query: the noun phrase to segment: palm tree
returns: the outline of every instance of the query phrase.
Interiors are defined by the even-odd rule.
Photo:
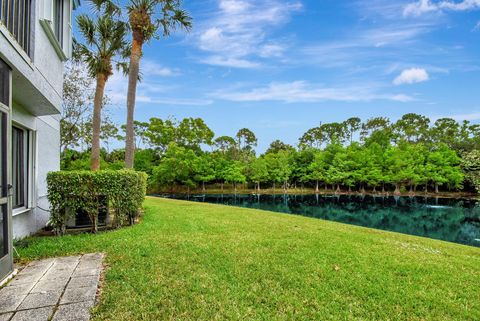
[[[125,160],[125,166],[128,168],[133,168],[134,162],[135,141],[134,132],[134,116],[136,93],[136,89],[139,76],[139,66],[142,53],[143,44],[155,37],[159,28],[165,38],[169,36],[171,32],[179,28],[189,31],[192,25],[192,20],[186,11],[181,9],[181,0],[130,0],[129,4],[127,8],[129,16],[129,25],[132,32],[132,38],[130,58],[128,73],[127,110],[126,137]]]
[[[101,111],[103,103],[105,86],[108,79],[113,73],[113,58],[126,52],[127,45],[124,39],[128,25],[116,18],[120,11],[111,2],[100,0],[92,1],[97,10],[97,18],[94,20],[84,13],[76,18],[80,33],[84,39],[84,43],[80,43],[76,42],[76,49],[82,61],[85,62],[91,77],[96,79],[96,84],[92,125],[93,129],[92,140],[91,163],[91,170],[100,170],[100,150],[101,118]],[[119,61],[118,65],[124,67],[123,63]]]

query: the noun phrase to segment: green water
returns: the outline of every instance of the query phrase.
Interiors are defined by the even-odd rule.
[[[276,212],[294,214],[379,229],[421,236],[480,247],[480,203],[474,200],[418,197],[391,197],[347,195],[241,195],[225,194],[223,195],[160,195],[164,197],[260,209]]]

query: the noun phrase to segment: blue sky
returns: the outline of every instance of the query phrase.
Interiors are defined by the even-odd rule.
[[[143,80],[138,89],[136,118],[143,121],[153,117],[202,117],[217,135],[234,135],[239,128],[246,127],[254,131],[259,139],[258,151],[264,151],[275,138],[295,145],[298,139],[306,130],[323,122],[339,121],[355,116],[365,119],[377,116],[387,116],[394,120],[408,112],[421,113],[431,118],[450,117],[477,122],[480,118],[480,0],[448,1],[397,1],[375,0],[355,1],[323,0],[190,0],[183,3],[194,19],[194,28],[189,34],[178,33],[167,39],[155,40],[145,46],[145,54],[141,63]],[[117,123],[124,123],[125,113],[126,79],[116,73],[107,86],[107,92],[113,102],[108,112]]]

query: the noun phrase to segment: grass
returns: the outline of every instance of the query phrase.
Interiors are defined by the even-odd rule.
[[[148,198],[145,204],[146,212],[141,224],[120,230],[93,235],[88,234],[62,237],[38,237],[27,240],[27,246],[19,249],[22,260],[100,251],[105,252],[108,267],[100,303],[93,313],[93,320],[333,320],[480,320],[480,249],[439,241],[290,215],[273,213],[256,210],[163,199]]]

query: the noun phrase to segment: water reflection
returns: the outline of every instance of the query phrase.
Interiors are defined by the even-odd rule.
[[[223,195],[161,195],[164,197],[245,207],[294,214],[357,225],[438,239],[476,246],[480,246],[480,203],[474,200],[421,197],[391,197],[360,195],[243,195],[225,194]]]

